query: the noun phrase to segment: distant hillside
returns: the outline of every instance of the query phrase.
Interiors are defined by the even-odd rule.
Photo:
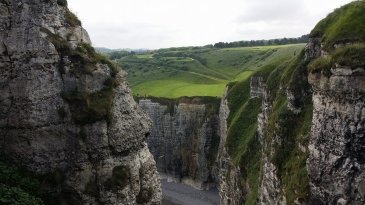
[[[229,48],[195,47],[162,49],[155,51],[151,51],[144,54],[135,54],[119,52],[120,56],[116,56],[114,52],[107,54],[119,63],[129,74],[128,80],[132,87],[134,95],[139,96],[151,96],[173,98],[184,96],[222,96],[225,87],[229,82],[242,80],[247,78],[260,69],[264,67],[273,67],[289,60],[297,55],[303,48],[305,44],[295,44],[291,45],[251,47],[247,48],[242,47],[238,48]]]
[[[124,52],[140,53],[145,53],[151,51],[150,49],[133,49],[127,48],[115,49],[111,49],[103,47],[95,47],[95,50],[100,53],[105,53],[103,54],[108,53],[117,52],[121,52],[126,51]]]

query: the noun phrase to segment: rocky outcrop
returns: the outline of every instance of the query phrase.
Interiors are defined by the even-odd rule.
[[[49,176],[62,175],[56,186],[47,186],[45,190],[62,204],[160,204],[161,194],[159,179],[154,160],[147,147],[145,140],[151,127],[151,122],[134,101],[125,80],[125,73],[116,69],[113,65],[94,52],[87,34],[76,17],[67,8],[66,1],[54,0],[31,0],[13,1],[1,0],[0,5],[0,135],[1,157],[26,168],[36,174]]]
[[[229,110],[227,98],[227,88],[222,99],[219,112],[219,124],[220,140],[218,156],[217,160],[218,174],[218,180],[219,186],[218,186],[220,198],[220,204],[225,205],[238,205],[243,204],[244,200],[244,192],[246,191],[241,189],[241,176],[239,167],[234,164],[227,151],[226,145],[227,135],[227,119],[229,115]]]
[[[263,97],[265,94],[265,88],[262,76],[252,76],[250,80],[250,94],[251,98],[259,97]]]
[[[221,204],[305,204],[307,195],[308,181],[306,177],[306,156],[305,140],[308,136],[311,108],[310,104],[302,105],[309,101],[306,79],[306,66],[302,61],[303,53],[294,60],[301,62],[296,66],[289,66],[283,71],[281,67],[274,69],[270,75],[262,76],[257,75],[252,77],[250,81],[231,86],[228,91],[229,95],[220,107],[228,109],[228,105],[236,110],[233,114],[224,114],[226,111],[221,112],[221,129],[222,133],[219,158],[220,163],[220,190]],[[242,102],[237,105],[237,98],[234,96],[242,92],[250,92],[249,96],[242,94]],[[279,81],[280,77],[292,80],[287,83]],[[277,73],[289,73],[292,75],[283,77]],[[234,160],[230,159],[232,154],[236,154]],[[234,149],[236,145],[239,150],[238,154]],[[230,124],[227,132],[227,123],[230,119]],[[229,144],[229,139],[235,143]],[[256,128],[250,132],[246,130]],[[255,113],[252,117],[249,113]],[[234,150],[228,153],[229,149]]]
[[[310,73],[309,80],[313,89],[313,104],[314,108],[311,133],[309,145],[309,158],[307,163],[310,177],[311,201],[312,204],[365,204],[365,160],[364,156],[365,150],[365,102],[365,77],[364,68],[353,69],[343,66],[337,65],[331,69],[330,75],[322,73]]]
[[[209,189],[215,187],[214,163],[216,158],[219,137],[218,132],[218,115],[215,107],[212,111],[212,106],[219,106],[208,103],[194,102],[198,99],[190,99],[187,101],[183,99],[173,100],[168,100],[164,102],[153,101],[150,99],[140,99],[139,104],[148,114],[153,122],[153,128],[147,141],[150,149],[156,160],[158,170],[161,175],[169,180],[181,182],[192,186],[198,189]]]
[[[321,46],[321,39],[319,38],[310,38],[308,43],[306,44],[305,49],[305,60],[311,60],[321,55],[322,51]]]
[[[281,191],[281,184],[277,174],[277,168],[273,162],[272,163],[272,158],[274,154],[274,149],[271,149],[277,142],[275,138],[269,139],[266,138],[265,135],[267,131],[267,126],[270,115],[272,111],[272,103],[267,89],[265,88],[262,96],[263,98],[261,112],[258,116],[258,126],[257,133],[259,138],[262,145],[262,176],[259,191],[258,203],[263,205],[268,204],[272,205],[277,204],[286,204],[285,197],[282,196]]]

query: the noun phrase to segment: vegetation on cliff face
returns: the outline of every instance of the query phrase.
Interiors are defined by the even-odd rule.
[[[314,60],[309,64],[308,68],[311,73],[321,72],[327,75],[331,74],[329,69],[337,67],[335,65],[348,67],[352,69],[363,68],[365,67],[365,44],[350,44],[333,50],[327,55],[319,57]]]
[[[75,122],[82,125],[92,123],[96,121],[104,119],[109,120],[110,118],[110,111],[113,99],[113,89],[116,85],[115,77],[119,70],[118,66],[117,66],[106,57],[100,54],[96,53],[93,47],[86,43],[79,43],[75,49],[72,48],[67,40],[55,34],[44,28],[41,31],[47,34],[47,39],[53,44],[60,55],[60,71],[63,75],[65,73],[64,66],[64,57],[66,57],[72,61],[72,66],[70,72],[77,77],[84,75],[93,75],[93,71],[97,69],[97,64],[107,64],[110,70],[110,78],[104,82],[104,89],[94,93],[81,92],[76,90],[69,92],[62,93],[62,96],[70,105],[72,116]]]
[[[307,151],[301,147],[306,147],[311,120],[312,109],[309,92],[309,85],[306,78],[307,74],[307,66],[308,62],[303,62],[305,52],[301,52],[298,56],[293,56],[285,61],[279,61],[263,67],[251,76],[257,75],[262,77],[270,94],[267,100],[273,104],[272,109],[263,139],[264,143],[269,144],[274,139],[274,147],[265,148],[264,152],[273,152],[272,161],[278,169],[278,176],[283,188],[282,193],[287,199],[288,204],[294,203],[294,200],[305,201],[309,193],[309,183],[306,168]],[[250,83],[249,79],[234,84],[230,84],[227,97],[230,114],[228,118],[228,133],[226,145],[230,156],[240,168],[242,176],[241,181],[244,190],[247,184],[249,188],[246,198],[245,204],[256,204],[258,197],[258,191],[261,180],[261,165],[262,151],[263,147],[259,140],[256,132],[257,128],[257,117],[261,110],[261,100],[257,98],[250,99]],[[297,112],[288,109],[288,100],[286,94],[286,90],[293,94],[294,98],[291,103],[301,111]]]
[[[336,65],[349,67],[352,69],[356,69],[360,67],[365,67],[365,25],[365,1],[363,0],[353,2],[335,10],[324,19],[318,23],[312,31],[310,35],[321,39],[325,49],[328,53],[327,55],[321,56],[314,60],[309,65],[309,71],[313,73],[318,72],[322,72],[326,75],[330,75],[330,69],[336,67]]]
[[[261,111],[262,99],[258,98],[250,98],[250,77],[255,76],[260,76],[268,85],[269,91],[273,91],[279,88],[278,82],[280,81],[284,68],[286,68],[290,61],[296,55],[289,55],[284,59],[278,59],[270,63],[263,66],[255,72],[248,76],[242,81],[229,84],[227,96],[230,113],[227,120],[228,124],[228,129],[226,145],[229,154],[233,160],[240,168],[242,176],[241,180],[242,188],[243,190],[248,185],[250,191],[247,194],[245,204],[255,204],[258,198],[260,181],[262,170],[261,172],[262,145],[261,145],[257,135],[257,116]]]
[[[0,161],[0,204],[9,205],[21,205],[25,204],[34,205],[42,205],[43,201],[41,199],[40,186],[40,182],[33,176],[29,173],[14,166]]]
[[[63,182],[65,178],[63,173],[59,171],[55,171],[47,174],[41,175],[37,175],[33,173],[28,171],[24,168],[18,167],[10,164],[5,161],[7,160],[0,160],[0,204],[9,205],[32,205],[55,204],[60,204],[60,197],[61,195],[59,187]]]
[[[337,9],[333,12],[329,14],[326,18],[320,21],[311,32],[311,37],[321,37],[325,49],[329,50],[333,49],[334,44],[338,43],[355,42],[365,42],[365,0],[358,0]]]
[[[67,93],[62,93],[62,97],[68,102],[69,102],[72,115],[73,120],[74,119],[75,123],[83,125],[93,123],[97,121],[105,119],[108,121],[112,118],[110,113],[112,105],[113,96],[113,92],[112,87],[109,87],[95,93],[91,93],[81,92],[76,91]]]
[[[303,53],[285,68],[284,75],[279,79],[281,88],[275,90],[272,110],[265,133],[265,140],[270,141],[274,140],[276,142],[272,148],[274,152],[271,160],[277,168],[277,174],[283,187],[281,191],[285,197],[288,204],[292,204],[297,200],[305,203],[309,196],[309,181],[306,166],[306,162],[308,154],[306,148],[308,144],[308,135],[310,130],[313,110],[310,96],[309,85],[307,81],[307,66],[308,62],[303,62],[304,57]],[[299,111],[294,111],[288,108],[288,99],[286,95],[286,90],[292,93],[295,99],[291,99],[291,104]]]

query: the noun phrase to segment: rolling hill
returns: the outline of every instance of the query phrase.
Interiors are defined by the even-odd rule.
[[[284,62],[288,61],[297,55],[303,48],[305,44],[293,44],[291,45],[265,46],[257,47],[220,48],[204,47],[193,47],[162,49],[142,54],[130,54],[115,60],[128,72],[128,80],[135,96],[150,96],[172,98],[177,98],[183,96],[222,96],[225,87],[229,82],[236,81],[240,81],[246,79],[256,72],[269,67],[273,68]]]

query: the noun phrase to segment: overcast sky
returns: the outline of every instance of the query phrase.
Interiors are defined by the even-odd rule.
[[[113,48],[156,48],[186,46],[196,46],[216,43],[221,41],[226,42],[245,40],[254,40],[290,37],[297,37],[309,33],[316,23],[334,9],[351,1],[352,0],[102,0],[68,0],[70,9],[77,14],[92,39],[94,46]]]

